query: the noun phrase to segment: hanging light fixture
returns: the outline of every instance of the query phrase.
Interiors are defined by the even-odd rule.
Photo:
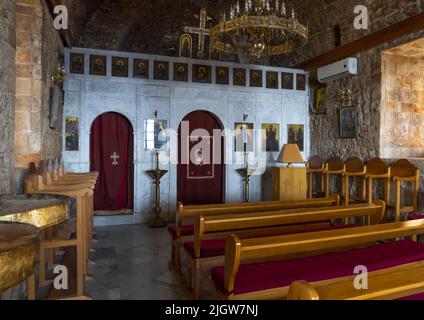
[[[257,57],[277,55],[289,53],[304,45],[308,39],[308,28],[299,22],[293,8],[290,15],[287,14],[287,9],[284,0],[244,0],[243,4],[238,0],[231,5],[229,11],[221,13],[221,18],[219,23],[211,29],[211,44],[214,49],[223,52]]]

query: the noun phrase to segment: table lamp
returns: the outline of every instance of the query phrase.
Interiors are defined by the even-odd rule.
[[[292,167],[293,162],[294,163],[305,163],[305,162],[301,154],[297,144],[285,144],[282,149],[277,160],[277,162],[283,163],[287,163],[288,167]]]

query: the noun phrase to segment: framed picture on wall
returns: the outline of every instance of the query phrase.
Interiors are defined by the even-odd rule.
[[[235,123],[234,128],[235,147],[234,151],[237,152],[253,152],[254,150],[254,124],[252,123]]]
[[[211,83],[211,66],[203,65],[199,65],[193,64],[192,69],[192,80],[193,82],[204,83]]]
[[[85,56],[84,54],[76,53],[70,53],[70,73],[79,74],[84,74],[85,68],[84,69],[85,61]]]
[[[296,77],[296,90],[303,91],[307,90],[306,89],[306,75],[304,74],[297,74]]]
[[[65,151],[79,151],[79,118],[77,117],[67,116],[65,120]]]
[[[262,87],[262,71],[260,70],[250,70],[250,87]]]
[[[282,75],[282,89],[291,90],[295,89],[294,88],[294,77],[293,73],[289,73],[283,72]]]
[[[154,79],[157,80],[169,80],[169,62],[165,61],[154,61]]]
[[[267,141],[266,142],[266,152],[279,152],[280,150],[280,144],[279,146],[280,138],[280,125],[278,124],[262,124],[262,134],[264,135],[263,140]]]
[[[269,89],[278,89],[278,72],[276,72],[268,71],[266,74],[266,87]]]
[[[216,66],[216,84],[227,85],[229,84],[229,68],[227,67]]]
[[[246,71],[245,69],[235,68],[233,70],[233,82],[234,86],[246,86]]]
[[[119,77],[128,77],[128,72],[129,74],[128,67],[128,63],[129,59],[125,57],[112,57],[112,76]]]
[[[346,139],[352,139],[357,138],[357,111],[356,107],[347,107],[345,108],[341,108],[340,111],[340,137]]]
[[[298,124],[289,124],[288,127],[288,144],[297,144],[299,148],[299,149],[302,153],[304,150],[304,125]]]
[[[174,63],[174,81],[178,81],[187,82],[188,80],[188,64],[186,63]]]
[[[149,62],[148,60],[140,59],[134,59],[133,64],[133,76],[136,78],[149,79]]]
[[[317,89],[315,93],[315,100],[311,108],[313,113],[316,114],[322,114],[326,113],[327,106],[326,105],[326,87],[321,87]]]
[[[107,72],[107,57],[105,56],[95,55],[91,55],[90,58],[90,75],[106,76]]]
[[[167,120],[150,119],[146,119],[145,122],[145,150],[158,150],[162,148],[168,141],[166,133],[167,125]]]

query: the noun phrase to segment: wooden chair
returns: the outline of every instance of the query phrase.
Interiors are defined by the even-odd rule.
[[[366,168],[367,190],[367,199],[368,203],[372,203],[374,201],[373,196],[374,191],[373,184],[374,180],[384,180],[385,184],[385,197],[384,199],[388,205],[390,198],[390,173],[391,169],[382,159],[378,158],[374,158],[367,162]]]
[[[390,248],[391,253],[398,252],[399,257],[405,258],[407,253],[416,262],[417,250],[424,250],[423,245],[396,241],[380,243],[382,241],[412,236],[424,233],[424,220],[415,220],[358,227],[340,230],[333,230],[272,237],[241,239],[234,234],[227,237],[224,267],[215,267],[212,271],[212,280],[218,299],[241,300],[276,300],[286,299],[290,284],[301,279],[310,277],[309,273],[294,275],[298,279],[293,279],[286,285],[282,284],[276,279],[262,287],[261,279],[272,270],[277,273],[277,279],[281,275],[286,283],[291,280],[284,274],[286,267],[288,272],[297,263],[307,264],[312,269],[316,257],[307,257],[308,254],[316,255],[317,250],[322,252],[319,256],[323,259],[336,262],[332,267],[335,272],[339,269],[336,256],[341,254],[343,261],[352,250],[358,250],[364,254],[364,262],[368,256],[373,262],[378,255],[380,261],[384,262],[387,257],[383,254],[374,255],[373,251],[380,252],[377,247]],[[255,276],[248,279],[241,279],[237,277],[240,267],[249,275],[248,268],[253,268]],[[331,279],[323,279],[319,277],[319,284],[328,285],[338,284],[345,276]],[[406,267],[400,262],[392,267],[392,270]],[[302,261],[291,258],[292,254],[297,254]],[[277,263],[287,261],[281,266],[278,270]],[[350,277],[352,273],[344,271],[345,275]],[[340,272],[346,265],[341,263]],[[331,254],[323,254],[324,251]],[[399,248],[409,248],[408,250]]]
[[[325,175],[325,190],[326,198],[330,193],[330,181],[331,176],[336,176],[340,177],[341,184],[341,188],[340,192],[335,192],[338,194],[342,197],[344,195],[344,191],[343,174],[345,170],[344,164],[342,160],[338,157],[336,156],[332,156],[325,164],[325,169],[324,173]]]
[[[308,185],[308,195],[309,199],[311,199],[315,196],[324,196],[325,192],[325,179],[324,172],[325,168],[324,163],[321,158],[317,156],[312,156],[309,160],[307,164]],[[321,186],[320,190],[315,193],[314,192],[314,176],[320,176],[321,178]]]
[[[252,203],[219,204],[209,205],[192,205],[186,206],[179,202],[177,204],[176,223],[175,227],[168,227],[172,236],[172,249],[170,266],[179,274],[181,271],[181,249],[185,242],[193,240],[194,232],[194,225],[189,223],[193,223],[196,217],[200,215],[206,216],[211,215],[221,215],[247,213],[261,212],[283,210],[287,209],[306,208],[333,206],[338,206],[340,202],[338,195],[331,195],[325,198],[301,200],[299,201],[272,201]]]
[[[350,207],[330,207],[286,210],[271,212],[267,212],[213,216],[198,216],[195,226],[195,233],[194,242],[189,244],[187,252],[188,264],[187,282],[190,289],[193,289],[195,299],[199,299],[201,274],[203,269],[209,268],[222,264],[224,261],[225,245],[224,241],[218,241],[224,239],[231,234],[236,234],[241,238],[245,238],[261,236],[275,236],[286,234],[300,233],[325,230],[329,229],[344,228],[350,226],[335,226],[330,222],[337,219],[346,219],[352,217],[362,217],[366,218],[366,224],[378,224],[384,215],[385,205],[384,201],[379,201],[374,204],[364,204],[354,205]],[[205,240],[206,234],[215,237],[211,240]],[[212,252],[206,253],[211,246],[213,248]],[[205,247],[205,254],[201,253]]]
[[[351,157],[346,160],[344,164],[345,169],[343,173],[344,187],[344,202],[347,206],[353,201],[366,202],[366,177],[365,179],[366,171],[366,165],[362,161],[362,160],[357,157]],[[350,182],[351,178],[360,178],[360,185],[358,189],[360,190],[360,197],[351,197],[350,192]]]
[[[394,201],[395,221],[400,221],[401,215],[403,213],[409,213],[416,214],[418,206],[418,200],[419,182],[420,176],[419,169],[407,160],[403,159],[398,161],[390,166],[390,175],[395,185],[395,197]],[[411,196],[411,205],[407,206],[401,207],[402,203],[401,199],[402,195],[402,183],[410,183],[412,191]],[[402,196],[405,198],[405,195]]]
[[[356,276],[349,276],[342,279],[339,282],[328,285],[316,283],[309,283],[305,281],[297,281],[292,283],[287,296],[287,300],[390,300],[408,297],[418,294],[424,293],[424,260],[403,265],[399,267],[370,272],[367,275],[368,289],[358,290],[352,285]]]

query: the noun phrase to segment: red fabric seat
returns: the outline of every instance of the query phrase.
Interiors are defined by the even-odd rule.
[[[403,297],[395,300],[408,300],[415,301],[424,300],[424,293],[419,293],[421,294],[411,295],[413,296]]]
[[[234,293],[239,294],[275,288],[289,286],[293,281],[303,280],[312,282],[352,275],[355,266],[362,265],[366,266],[370,272],[413,262],[424,260],[424,245],[408,240],[402,240],[385,244],[375,245],[365,248],[354,249],[343,252],[335,253],[330,253],[317,256],[281,261],[263,263],[245,264],[240,265],[236,278]],[[212,269],[212,278],[218,289],[225,293],[224,280],[224,267],[216,267]]]
[[[225,245],[226,239],[212,239],[210,240],[203,240],[201,244],[201,248],[200,257],[206,257],[223,256],[225,253]],[[280,232],[272,234],[263,235],[263,237],[270,236],[275,236],[292,234],[301,233],[311,232],[322,231],[333,229],[349,228],[358,226],[359,225],[350,225],[328,226],[311,229],[305,230],[292,231]],[[189,241],[184,243],[184,247],[188,254],[195,258],[194,247],[194,241]],[[261,235],[257,235],[254,237],[261,237]]]
[[[424,219],[424,215],[415,215],[414,216],[410,216],[409,215],[408,220],[417,220]]]
[[[181,236],[183,236],[194,235],[194,225],[182,225],[181,230]],[[171,226],[167,228],[169,232],[172,236],[175,240],[177,236],[176,231],[176,226]]]

